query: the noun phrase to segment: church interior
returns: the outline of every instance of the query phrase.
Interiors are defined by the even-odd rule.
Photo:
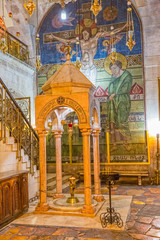
[[[160,0],[154,0],[0,0],[0,240],[142,240],[160,240],[160,85]]]

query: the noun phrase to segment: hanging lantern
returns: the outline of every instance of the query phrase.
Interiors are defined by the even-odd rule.
[[[12,11],[11,13],[10,11],[8,15],[11,19],[13,16]]]
[[[127,25],[126,40],[126,47],[127,45],[130,50],[131,52],[133,48],[136,43],[135,40],[134,24],[132,12],[131,3],[132,2],[128,1],[127,16]]]
[[[62,127],[63,126],[64,126],[66,122],[64,121],[66,120],[61,120]]]
[[[91,124],[93,125],[95,121],[94,117],[92,117],[91,120]]]
[[[72,128],[73,124],[74,123],[69,123],[68,126],[70,128]]]
[[[39,34],[37,34],[36,37],[36,67],[38,71],[39,71],[39,70],[42,65],[40,59],[41,61],[40,47],[40,41]]]
[[[52,121],[50,117],[48,120],[48,127],[51,128],[52,126]]]
[[[20,32],[16,32],[16,36],[19,37],[20,36]]]
[[[110,59],[113,64],[114,64],[117,59],[116,45],[114,44],[114,40],[115,38],[113,34],[113,32],[111,32],[111,37],[110,41],[111,49],[111,54],[109,56]]]
[[[80,70],[80,69],[82,66],[81,62],[78,60],[76,62],[76,68]]]
[[[102,7],[101,0],[100,1],[99,3],[99,0],[92,0],[91,4],[91,8],[90,9],[93,13],[95,17],[95,23],[97,23],[97,16],[102,9]]]
[[[36,58],[36,67],[38,71],[39,71],[39,70],[42,65],[40,61],[40,56],[39,54]]]
[[[27,11],[28,11],[30,18],[34,10],[36,10],[36,6],[34,2],[35,1],[30,0],[26,1],[26,0],[25,1],[24,6]]]
[[[75,119],[74,122],[74,127],[78,127],[79,123],[78,125],[78,119]]]

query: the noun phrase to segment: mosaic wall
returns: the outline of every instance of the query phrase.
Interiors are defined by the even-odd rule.
[[[40,36],[41,59],[43,66],[39,69],[38,86],[39,94],[41,91],[41,87],[56,71],[66,60],[66,54],[64,51],[65,45],[69,40],[73,46],[71,55],[71,59],[74,64],[77,60],[81,60],[82,65],[81,70],[86,77],[96,86],[95,97],[98,98],[101,106],[101,124],[102,130],[100,136],[100,157],[102,163],[107,163],[106,131],[110,132],[110,162],[139,162],[143,163],[147,162],[145,123],[144,102],[144,91],[143,68],[141,32],[140,23],[135,11],[133,9],[133,14],[136,44],[131,52],[126,45],[126,30],[125,26],[127,17],[127,7],[126,0],[113,0],[112,13],[110,16],[110,1],[101,2],[103,9],[99,14],[97,18],[97,24],[94,23],[90,8],[90,1],[72,2],[67,4],[65,8],[68,16],[67,20],[63,21],[60,19],[61,8],[59,4],[55,4],[53,8],[48,13],[42,24],[39,32]],[[121,72],[124,73],[119,77],[113,76],[113,71],[109,68],[110,62],[109,56],[111,52],[110,36],[111,29],[119,31],[114,38],[114,43],[116,47],[117,58],[122,64]],[[78,129],[73,137],[73,149],[78,149],[73,152],[73,159],[75,156],[75,162],[79,162],[82,154],[82,141],[77,139],[81,137]],[[64,150],[62,145],[63,155],[63,162],[66,162],[69,157],[69,148],[67,144]],[[53,152],[49,155],[48,161],[54,162]],[[47,141],[47,146],[48,152],[51,151],[49,145],[49,141]],[[114,92],[112,100],[110,97]],[[79,44],[76,43],[79,38]],[[66,129],[66,136],[68,134]],[[51,135],[49,138],[52,139]]]

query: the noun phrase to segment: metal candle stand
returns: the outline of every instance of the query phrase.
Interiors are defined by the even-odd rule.
[[[100,218],[101,224],[104,229],[107,225],[109,223],[111,224],[116,223],[119,228],[121,228],[123,226],[123,222],[119,213],[115,212],[115,210],[112,206],[111,195],[111,190],[112,186],[115,182],[115,181],[119,179],[120,175],[119,173],[107,172],[102,172],[100,175],[100,177],[101,181],[105,181],[108,185],[109,191],[109,207],[107,207],[107,212],[101,213]]]

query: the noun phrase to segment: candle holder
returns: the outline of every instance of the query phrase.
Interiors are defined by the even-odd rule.
[[[105,172],[105,171],[100,174],[100,179],[108,184],[109,194],[109,207],[107,207],[107,212],[101,213],[100,218],[101,224],[104,229],[107,225],[109,223],[111,224],[116,223],[119,228],[121,228],[123,226],[123,222],[121,218],[121,215],[115,211],[116,210],[112,207],[111,194],[111,190],[112,186],[115,182],[115,181],[119,179],[120,175],[119,173],[109,172],[110,171]]]
[[[69,178],[70,184],[70,191],[71,197],[68,198],[66,202],[72,204],[74,204],[79,202],[78,198],[74,196],[74,192],[76,184],[76,180],[75,182],[76,178],[75,177],[71,177]]]

